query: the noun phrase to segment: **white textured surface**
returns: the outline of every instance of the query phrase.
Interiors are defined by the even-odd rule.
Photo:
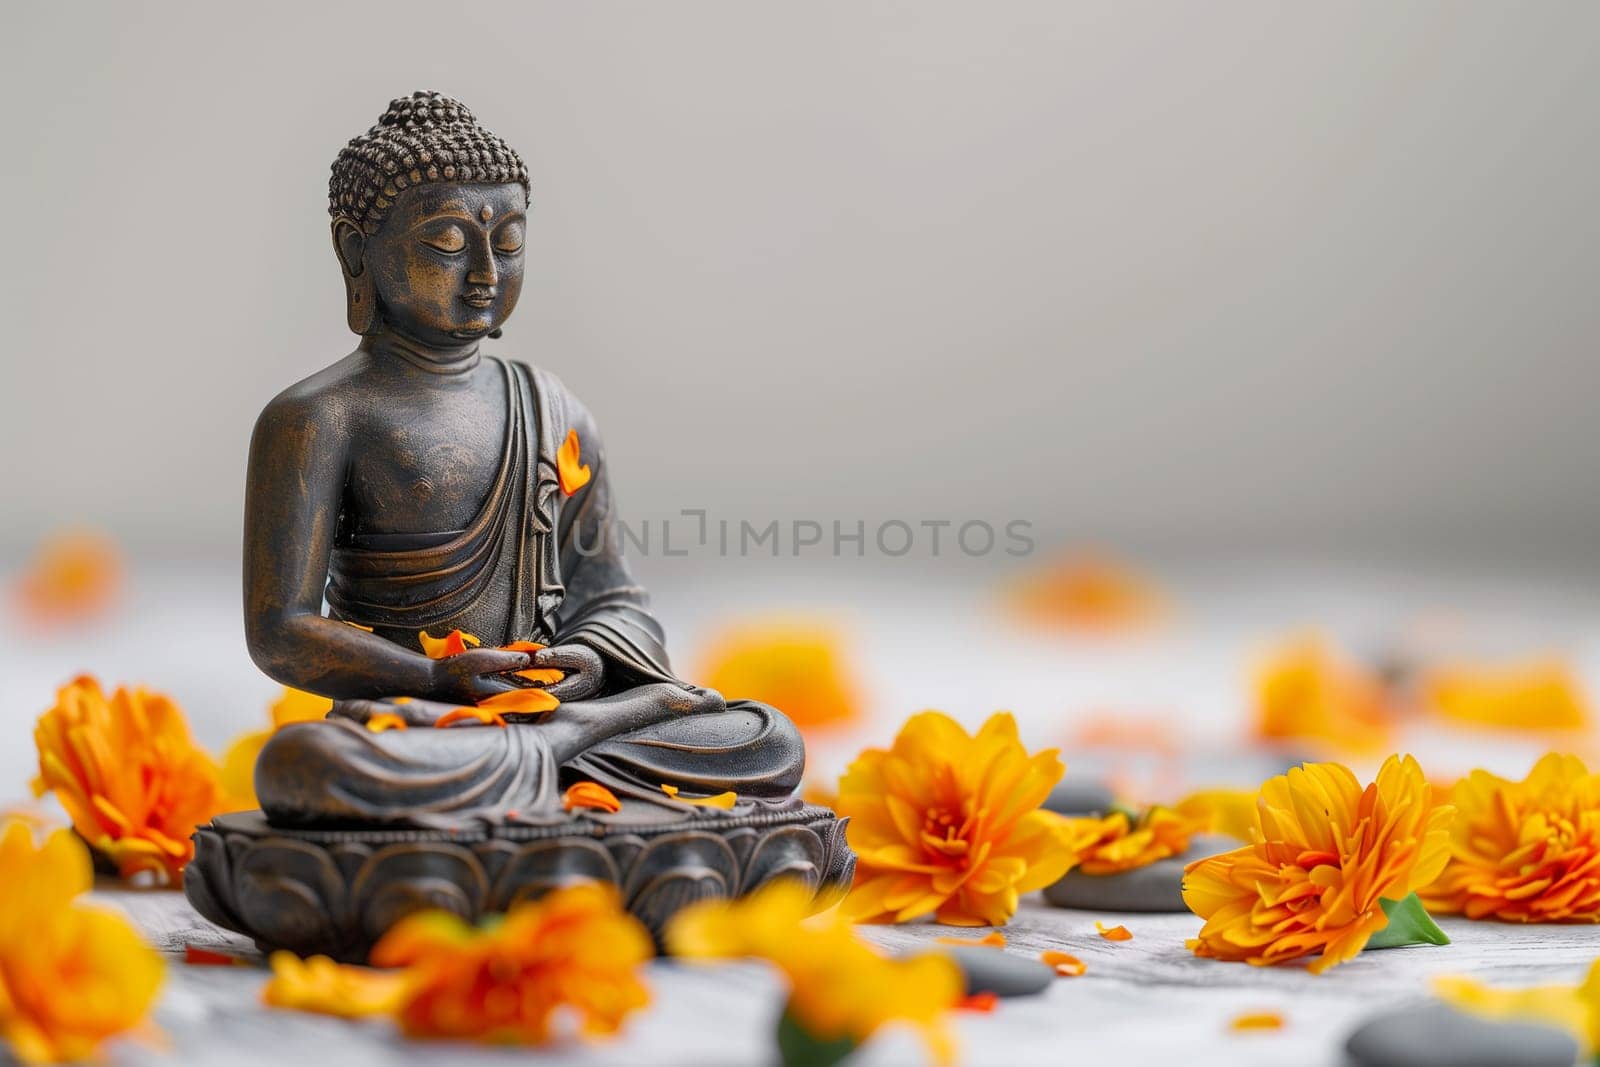
[[[1013,631],[993,612],[992,582],[969,584],[952,577],[896,583],[839,564],[827,581],[807,575],[741,575],[730,562],[728,579],[712,584],[673,574],[649,576],[683,670],[693,675],[694,650],[712,628],[752,602],[826,614],[846,624],[860,653],[871,697],[870,718],[856,736],[813,748],[813,765],[834,772],[861,744],[885,741],[906,713],[936,705],[973,724],[998,707],[1015,709],[1029,745],[1067,744],[1075,721],[1105,711],[1165,719],[1189,756],[1187,784],[1260,776],[1261,763],[1237,756],[1245,717],[1245,671],[1252,652],[1293,625],[1320,622],[1359,648],[1421,633],[1490,651],[1565,650],[1579,662],[1594,692],[1600,660],[1600,598],[1596,584],[1307,568],[1216,570],[1170,576],[1184,609],[1176,624],[1159,634],[1129,640],[1075,641]],[[1134,940],[1116,945],[1094,935],[1095,914],[1052,909],[1029,902],[1006,931],[1012,952],[1064,948],[1089,962],[1087,976],[1057,981],[1045,996],[1003,1002],[996,1013],[957,1019],[966,1064],[1216,1063],[1338,1064],[1343,1037],[1364,1015],[1424,995],[1433,973],[1468,973],[1511,984],[1574,980],[1600,952],[1600,928],[1518,928],[1446,921],[1454,945],[1373,953],[1318,979],[1292,967],[1268,971],[1195,959],[1182,944],[1200,925],[1192,916],[1126,916]],[[778,984],[756,965],[704,970],[659,963],[650,968],[655,1001],[615,1043],[539,1054],[402,1043],[381,1027],[268,1011],[257,1004],[262,971],[174,963],[158,1014],[178,1063],[324,1062],[351,1065],[439,1062],[746,1065],[767,1062]],[[59,682],[82,669],[171,691],[185,705],[200,740],[216,750],[236,732],[261,725],[273,686],[252,669],[242,647],[234,574],[138,574],[120,616],[73,637],[8,633],[0,651],[0,804],[23,800],[34,759],[27,729]],[[1449,775],[1479,763],[1520,774],[1542,747],[1537,739],[1470,736],[1416,727],[1403,740],[1434,774]],[[116,891],[100,895],[128,911],[155,942],[180,955],[183,944],[240,944],[196,917],[177,893]],[[915,1063],[919,1047],[903,1033],[873,1043],[860,1063]],[[1233,1034],[1226,1025],[1237,1013],[1282,1011],[1288,1026],[1279,1033]],[[869,928],[868,936],[898,948],[948,932],[930,927]],[[117,1062],[159,1062],[157,1054],[123,1045]],[[1069,748],[1065,758],[1082,772],[1089,761]]]

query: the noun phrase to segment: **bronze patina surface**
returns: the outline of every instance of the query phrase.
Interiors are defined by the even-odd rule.
[[[255,769],[261,816],[223,818],[197,835],[198,854],[187,881],[190,898],[213,920],[293,948],[319,941],[350,956],[408,908],[433,903],[476,915],[598,862],[595,841],[607,839],[604,872],[655,925],[689,899],[745,891],[779,869],[822,883],[848,879],[848,851],[830,813],[791,801],[804,767],[804,744],[780,710],[692,685],[673,673],[659,626],[623,557],[607,455],[591,414],[551,373],[481,349],[511,315],[521,291],[529,184],[523,160],[457,102],[430,92],[395,100],[378,124],[339,153],[329,186],[333,244],[345,282],[349,325],[362,339],[351,354],[273,398],[256,423],[247,472],[244,584],[246,638],[254,661],[277,681],[336,700],[328,720],[285,727],[266,746]],[[555,710],[435,728],[445,712],[530,685],[516,671],[557,667]],[[578,780],[603,784],[623,801],[618,814],[563,812],[562,790]],[[419,633],[441,636],[456,628],[482,639],[482,647],[438,660],[423,654]],[[323,899],[333,930],[293,937],[292,899]],[[574,435],[587,479],[563,478],[559,452]],[[734,808],[720,811],[666,796],[666,784],[686,798],[735,792]],[[505,865],[506,842],[537,842],[538,863]],[[707,866],[708,836],[729,848],[728,861]],[[367,729],[374,715],[395,716],[410,728]],[[389,901],[347,913],[333,898]],[[516,641],[546,646],[531,653],[498,648]]]

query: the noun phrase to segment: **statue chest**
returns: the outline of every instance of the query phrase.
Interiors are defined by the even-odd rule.
[[[383,534],[435,534],[464,529],[477,516],[500,474],[506,441],[504,402],[493,396],[467,395],[442,404],[400,406],[366,427],[352,453],[346,485],[342,531],[352,535]]]

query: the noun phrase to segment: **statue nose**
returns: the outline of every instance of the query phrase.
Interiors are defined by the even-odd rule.
[[[467,284],[492,288],[497,284],[498,276],[492,258],[474,264],[466,277]]]

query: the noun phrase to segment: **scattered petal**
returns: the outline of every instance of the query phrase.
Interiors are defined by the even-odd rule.
[[[528,687],[499,693],[479,701],[478,709],[490,710],[503,714],[537,714],[547,712],[559,707],[560,701],[546,690],[540,688]]]
[[[418,638],[420,646],[425,655],[432,659],[442,659],[465,652],[470,648],[479,647],[483,642],[476,636],[454,628],[444,638],[434,638],[425,630],[419,631]]]
[[[569,433],[558,450],[557,459],[558,477],[561,490],[565,496],[571,496],[588,484],[591,478],[590,466],[580,463],[580,441],[577,432],[574,428]]]
[[[474,721],[480,724],[505,728],[507,724],[505,719],[496,711],[482,706],[477,707],[458,707],[440,716],[434,723],[434,728],[447,728],[459,722]]]
[[[998,931],[993,931],[980,938],[964,938],[949,936],[942,936],[935,939],[938,943],[950,945],[963,946],[996,947],[1003,948],[1007,942],[1006,937]]]
[[[248,965],[246,961],[234,956],[195,946],[185,944],[184,964],[195,966],[244,966]]]
[[[574,782],[563,794],[563,810],[570,812],[576,809],[591,809],[614,813],[620,810],[621,803],[614,793],[602,785],[591,781]]]
[[[1065,952],[1057,950],[1046,950],[1040,954],[1041,961],[1053,968],[1058,976],[1065,977],[1075,977],[1082,976],[1087,970],[1086,964],[1078,958]]]
[[[660,787],[667,796],[682,803],[699,806],[723,809],[730,809],[734,807],[737,800],[737,794],[731,791],[709,796],[699,797],[690,797],[680,796],[679,788],[671,785],[664,784]]]
[[[996,1009],[999,999],[998,995],[990,991],[984,991],[963,996],[955,1005],[955,1010],[982,1013],[992,1013]]]
[[[1275,1030],[1282,1029],[1286,1021],[1281,1013],[1270,1011],[1240,1014],[1232,1018],[1229,1023],[1229,1029],[1236,1031]]]
[[[302,960],[289,951],[276,951],[268,958],[273,976],[262,989],[262,1002],[270,1007],[302,1011],[353,1019],[392,1015],[401,1008],[413,978],[409,975],[337,963],[328,957],[317,955]]]
[[[385,712],[375,714],[369,717],[365,724],[367,730],[374,733],[379,733],[391,730],[404,730],[409,728],[407,721],[397,714]]]
[[[1108,928],[1096,920],[1095,927],[1100,936],[1106,940],[1116,942],[1123,942],[1131,940],[1133,936],[1126,926],[1120,925]]]

